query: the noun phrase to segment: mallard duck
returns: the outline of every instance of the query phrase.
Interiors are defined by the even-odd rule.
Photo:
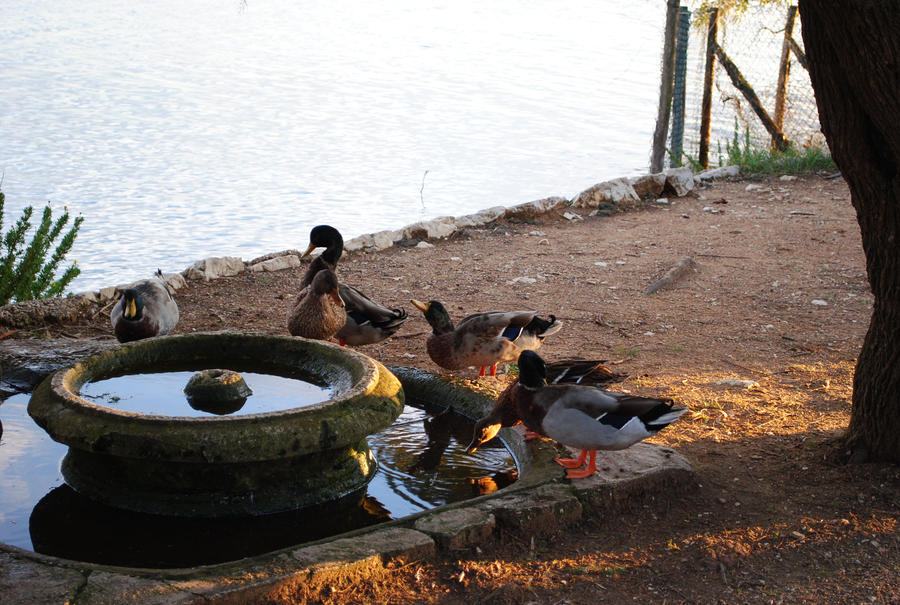
[[[599,387],[624,380],[628,375],[624,373],[615,372],[605,365],[606,360],[591,360],[579,358],[571,358],[550,362],[545,362],[546,384],[578,384]],[[513,426],[522,422],[512,402],[507,403],[517,382],[513,381],[499,396],[495,408],[498,412],[502,427]],[[532,439],[542,436],[530,428],[526,427],[525,439]]]
[[[179,319],[179,309],[168,284],[164,281],[161,270],[157,270],[155,276],[134,283],[124,290],[122,296],[110,311],[110,319],[116,338],[122,343],[168,334],[173,330]]]
[[[531,430],[565,445],[581,449],[581,455],[577,459],[558,458],[557,462],[568,469],[567,478],[584,478],[596,472],[596,451],[624,449],[655,434],[676,420],[685,412],[687,408],[676,408],[670,399],[648,398],[607,391],[591,386],[568,384],[547,385],[545,363],[534,351],[523,351],[519,357],[519,376],[517,382],[501,394],[490,413],[476,423],[474,436],[466,452],[474,452],[481,444],[494,437],[502,426],[509,426],[519,419]],[[579,470],[586,462],[588,467]]]
[[[287,327],[290,335],[321,340],[330,340],[346,323],[346,314],[343,301],[340,297],[338,279],[332,270],[324,269],[316,274],[309,285],[299,293],[288,314]]]
[[[336,335],[340,343],[355,346],[381,342],[395,333],[407,319],[407,312],[402,309],[390,309],[376,302],[356,288],[342,282],[339,287],[346,311],[346,321],[344,326]],[[310,266],[301,282],[301,288],[306,287],[317,273],[324,269],[335,270],[343,251],[343,238],[337,229],[328,225],[318,225],[311,230],[309,246],[301,256],[305,257],[318,247],[325,247],[325,251],[311,261]]]
[[[534,311],[515,311],[509,312],[495,311],[472,314],[462,319],[455,328],[445,307],[438,301],[421,302],[413,299],[411,303],[423,312],[433,331],[427,340],[427,349],[431,358],[437,365],[450,370],[471,366],[481,366],[479,376],[484,376],[486,367],[491,366],[491,375],[495,377],[497,364],[514,361],[523,350],[531,350],[539,348],[546,337],[558,331],[563,325],[551,314],[549,320],[538,317]]]
[[[320,255],[312,259],[308,268],[299,287],[303,288],[309,285],[316,274],[323,269],[328,269],[335,271],[338,262],[343,252],[343,238],[337,229],[329,225],[319,225],[311,229],[309,236],[310,242],[301,258],[308,256],[317,248],[324,247],[325,249]]]

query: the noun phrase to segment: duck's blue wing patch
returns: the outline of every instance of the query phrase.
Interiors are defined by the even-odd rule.
[[[522,327],[507,326],[509,327],[505,328],[501,335],[505,338],[511,341],[515,341],[521,334],[524,328]]]

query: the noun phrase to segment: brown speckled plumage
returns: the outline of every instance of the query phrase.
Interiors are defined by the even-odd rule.
[[[320,340],[329,340],[343,327],[346,321],[346,314],[343,303],[339,296],[337,280],[333,272],[329,270],[323,270],[316,274],[311,283],[299,293],[288,314],[287,321],[287,329],[291,335]]]
[[[521,351],[537,349],[545,337],[558,331],[562,324],[552,316],[550,320],[541,319],[532,311],[493,311],[473,314],[466,317],[454,328],[446,310],[439,301],[426,302],[412,301],[414,305],[425,313],[425,317],[434,330],[427,340],[426,346],[431,359],[440,366],[450,370],[471,366],[486,366],[515,361]]]

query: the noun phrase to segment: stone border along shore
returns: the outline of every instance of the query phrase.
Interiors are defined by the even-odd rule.
[[[559,446],[547,441],[525,442],[519,429],[503,429],[499,435],[515,457],[521,474],[517,481],[502,490],[330,538],[227,563],[183,569],[139,569],[84,563],[35,553],[0,543],[0,595],[18,604],[68,603],[86,605],[139,602],[146,605],[241,604],[288,594],[296,585],[322,586],[345,577],[364,578],[391,566],[422,560],[444,553],[474,548],[504,530],[531,537],[550,533],[578,522],[583,516],[607,514],[612,507],[638,507],[649,499],[672,496],[697,485],[692,465],[673,449],[643,442],[618,452],[598,452],[598,467],[606,469],[584,480],[566,481],[563,469],[553,462]],[[597,184],[571,199],[551,197],[506,208],[499,206],[457,218],[446,217],[415,223],[401,229],[360,236],[345,243],[347,252],[382,250],[406,239],[419,239],[418,246],[428,247],[427,239],[445,238],[459,229],[482,226],[503,218],[530,218],[565,207],[596,208],[600,214],[611,205],[635,203],[668,194],[682,197],[707,180],[740,175],[738,166],[729,166],[694,174],[686,167],[634,178],[621,178]],[[489,410],[498,393],[474,382],[430,374],[414,368],[390,367],[402,383],[409,400],[445,400],[457,411],[478,418]],[[164,276],[173,288],[183,287],[186,279],[211,279],[251,271],[274,271],[301,264],[298,250],[270,254],[246,263],[238,258],[210,258],[196,262],[181,273]],[[106,302],[115,297],[124,285],[78,295],[91,302]],[[563,217],[576,221],[581,215],[566,212]]]
[[[669,169],[663,172],[637,177],[622,177],[599,183],[583,191],[570,200],[562,197],[550,197],[509,207],[497,206],[459,217],[446,216],[414,223],[397,230],[387,230],[359,236],[345,242],[344,248],[347,253],[380,251],[405,241],[418,240],[417,247],[430,247],[428,240],[447,238],[460,229],[481,227],[501,219],[532,218],[566,207],[597,208],[597,214],[609,213],[615,205],[636,203],[643,199],[668,194],[681,197],[693,190],[697,184],[718,178],[739,176],[739,166],[727,166],[703,171],[694,176],[688,167]],[[246,262],[237,257],[213,257],[197,261],[180,273],[170,273],[162,275],[172,289],[176,290],[186,285],[186,280],[209,280],[238,274],[246,270],[257,272],[271,272],[301,266],[301,251],[284,249]],[[77,294],[90,302],[105,303],[117,297],[128,284],[104,287],[98,291]],[[563,217],[576,221],[581,216],[567,212]],[[668,203],[666,198],[658,198],[658,203]]]

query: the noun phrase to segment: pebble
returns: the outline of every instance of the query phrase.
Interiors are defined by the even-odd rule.
[[[751,380],[738,379],[730,378],[720,380],[714,384],[718,385],[738,387],[747,389],[759,386],[759,383]]]
[[[827,306],[828,304],[825,300],[819,299],[815,299],[811,301],[813,305],[820,306]]]

